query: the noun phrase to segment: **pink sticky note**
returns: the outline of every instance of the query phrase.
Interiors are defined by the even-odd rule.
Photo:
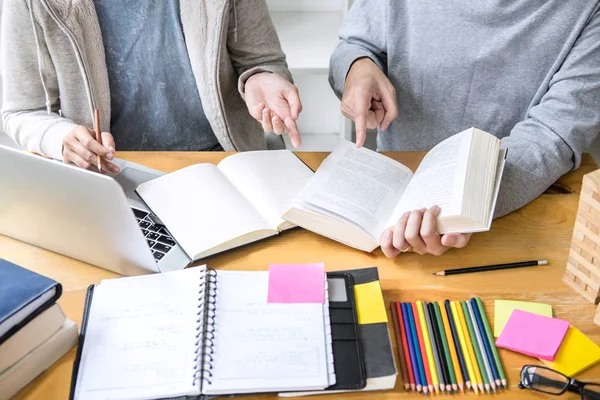
[[[549,361],[554,361],[556,355],[570,325],[568,321],[548,317],[516,309],[512,313],[496,342],[497,346],[527,355]]]
[[[324,303],[324,293],[325,275],[323,262],[314,264],[288,264],[270,265],[269,270],[268,296],[267,303]]]

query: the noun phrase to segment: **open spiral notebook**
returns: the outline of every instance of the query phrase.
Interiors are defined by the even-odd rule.
[[[160,399],[186,396],[201,398],[205,395],[216,395],[307,390],[321,390],[335,383],[327,284],[325,288],[326,301],[322,304],[281,304],[267,303],[269,272],[213,271],[202,266],[161,274],[105,280],[89,289],[77,358],[75,363],[71,398],[79,400],[114,399]]]

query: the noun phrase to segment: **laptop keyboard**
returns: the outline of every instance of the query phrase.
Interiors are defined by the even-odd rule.
[[[163,225],[155,223],[151,217],[150,213],[138,209],[132,208],[132,210],[141,229],[144,235],[156,261],[161,260],[168,251],[170,251],[172,247],[176,245],[176,243]]]

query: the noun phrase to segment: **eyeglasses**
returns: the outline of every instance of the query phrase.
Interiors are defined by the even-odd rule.
[[[600,383],[581,382],[573,378],[568,377],[559,372],[543,366],[526,365],[521,369],[519,388],[523,389],[525,388],[534,390],[548,394],[556,395],[560,395],[568,391],[580,394],[582,400],[600,400]]]

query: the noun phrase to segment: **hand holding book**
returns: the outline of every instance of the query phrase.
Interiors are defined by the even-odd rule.
[[[489,230],[493,215],[504,164],[505,151],[500,148],[500,140],[491,134],[471,127],[443,141],[428,152],[415,172],[386,156],[364,148],[357,148],[350,142],[342,142],[324,161],[283,217],[289,222],[361,250],[371,252],[383,243],[389,251],[390,236],[382,237],[385,232],[396,229],[405,233],[391,236],[392,247],[400,251],[408,248],[401,246],[405,240],[421,252],[431,251],[442,252],[445,247],[465,245],[469,233]],[[432,209],[427,216],[423,227],[423,217],[427,209]],[[436,204],[439,208],[435,217],[431,214],[437,210],[433,208]],[[449,235],[444,239],[439,235]]]
[[[472,233],[459,233],[455,232],[442,235],[439,234],[436,220],[441,211],[439,206],[435,205],[431,208],[404,212],[394,227],[384,231],[380,239],[380,246],[385,256],[389,258],[393,258],[404,252],[414,252],[421,255],[427,254],[440,255],[452,248],[464,248],[468,243]]]

